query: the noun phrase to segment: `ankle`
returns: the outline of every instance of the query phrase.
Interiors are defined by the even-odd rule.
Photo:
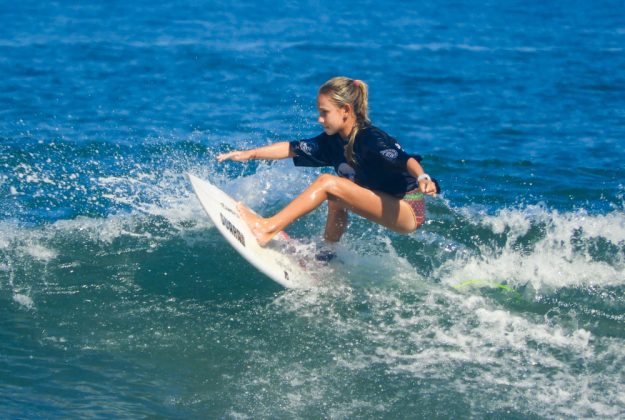
[[[264,229],[266,233],[273,235],[277,234],[281,229],[279,225],[270,219],[264,219]]]

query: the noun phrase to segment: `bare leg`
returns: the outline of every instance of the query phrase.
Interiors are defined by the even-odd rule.
[[[328,200],[328,213],[324,235],[324,240],[327,242],[338,242],[346,230],[348,218],[348,212],[338,201],[332,200]]]
[[[282,210],[272,217],[262,218],[240,203],[238,207],[242,217],[247,223],[255,235],[259,243],[262,247],[277,233],[298,218],[310,212],[327,200],[332,201],[337,201],[341,206],[390,229],[402,233],[409,233],[417,228],[411,208],[406,202],[384,193],[370,190],[359,186],[350,180],[329,174],[323,174],[312,184]]]

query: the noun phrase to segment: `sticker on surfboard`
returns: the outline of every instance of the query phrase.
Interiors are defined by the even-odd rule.
[[[313,273],[302,260],[293,255],[289,250],[290,246],[288,236],[284,233],[268,243],[264,248],[257,244],[256,239],[244,220],[240,218],[234,199],[214,185],[191,174],[187,174],[194,191],[207,214],[219,232],[238,253],[258,270],[276,282],[287,288],[300,288],[311,287],[317,283]]]

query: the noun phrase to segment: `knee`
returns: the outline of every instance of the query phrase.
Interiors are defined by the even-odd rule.
[[[324,191],[328,193],[329,200],[332,200],[332,197],[336,194],[339,187],[338,185],[340,180],[340,178],[334,175],[328,174],[322,174],[317,178],[316,182]]]

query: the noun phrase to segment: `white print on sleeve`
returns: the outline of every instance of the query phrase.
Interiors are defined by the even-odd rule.
[[[386,149],[381,151],[380,150],[380,154],[386,159],[390,161],[394,161],[398,156],[398,151],[394,149]]]
[[[304,141],[300,141],[299,145],[300,149],[303,152],[308,155],[311,155],[316,151],[317,147],[316,143],[312,143]]]

